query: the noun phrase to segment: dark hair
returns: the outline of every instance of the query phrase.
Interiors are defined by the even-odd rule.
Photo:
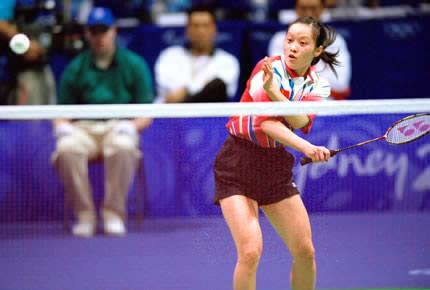
[[[326,0],[320,0],[320,4],[321,3],[324,8],[326,4]],[[293,5],[297,5],[297,2],[300,0],[295,0],[295,4]]]
[[[187,17],[189,22],[190,19],[192,14],[198,12],[202,12],[210,14],[215,24],[216,20],[216,17],[214,9],[213,10],[212,6],[203,4],[194,4],[196,5],[192,5],[187,11]]]
[[[300,23],[310,25],[312,26],[314,33],[314,38],[316,43],[316,47],[322,46],[323,50],[321,54],[313,59],[311,64],[314,65],[321,59],[328,64],[331,70],[337,75],[336,71],[334,66],[339,66],[340,64],[337,58],[339,51],[332,53],[324,50],[329,46],[335,41],[336,37],[336,31],[332,28],[328,26],[322,24],[317,20],[308,16],[303,17],[299,17],[289,25],[290,28],[293,24]]]

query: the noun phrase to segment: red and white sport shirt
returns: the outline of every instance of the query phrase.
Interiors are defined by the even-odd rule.
[[[312,67],[306,77],[301,77],[296,74],[286,66],[283,56],[270,57],[274,71],[274,82],[277,83],[282,94],[291,101],[310,101],[323,100],[328,98],[330,94],[330,87],[327,81],[318,77]],[[262,122],[266,120],[275,120],[281,122],[291,129],[291,127],[282,116],[261,116],[242,115],[231,117],[226,126],[230,134],[242,138],[246,139],[260,146],[270,148],[281,147],[284,146],[264,133],[261,127]],[[263,75],[262,66],[265,60],[260,60],[255,67],[250,77],[247,82],[247,86],[241,98],[240,102],[268,102],[272,101],[263,88]],[[310,121],[306,126],[300,129],[305,133],[308,133],[312,125],[313,119],[316,115],[308,115]]]

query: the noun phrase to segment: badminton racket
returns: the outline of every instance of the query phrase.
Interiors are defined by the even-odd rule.
[[[422,113],[405,117],[397,121],[390,127],[389,127],[384,135],[373,139],[362,142],[343,148],[334,150],[330,150],[330,156],[332,157],[341,152],[368,144],[376,141],[383,140],[391,144],[404,144],[412,142],[426,135],[430,132],[430,113]],[[302,166],[312,162],[312,159],[308,157],[301,157],[300,163]]]

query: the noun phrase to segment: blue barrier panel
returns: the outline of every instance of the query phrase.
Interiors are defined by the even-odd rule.
[[[411,211],[430,210],[430,147],[429,136],[416,142],[398,146],[390,145],[382,141],[340,154],[324,165],[316,164],[295,168],[295,178],[307,207],[312,212],[389,211]],[[182,215],[189,216],[219,214],[220,210],[212,202],[214,184],[212,170],[214,159],[227,134],[224,127],[226,119],[220,118],[206,119],[172,119],[156,120],[148,130],[142,134],[148,193],[147,214],[153,216],[169,216]],[[50,155],[54,147],[50,123],[46,121],[29,122],[17,121],[2,121],[0,125],[0,202],[1,220],[45,220],[61,218],[63,203],[63,189],[54,170],[50,165]],[[319,117],[314,125],[313,132],[307,137],[312,142],[332,148],[342,147],[382,135],[392,122],[403,116],[398,115]],[[102,166],[97,166],[90,171],[97,200],[103,195]],[[130,204],[131,215],[135,213],[135,205]]]

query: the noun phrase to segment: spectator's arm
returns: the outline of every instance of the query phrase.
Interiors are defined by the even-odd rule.
[[[227,88],[225,83],[221,79],[217,78],[205,84],[202,90],[197,93],[193,95],[186,95],[184,102],[190,103],[193,102],[207,102],[205,103],[214,102],[227,102],[228,100]],[[185,92],[186,94],[186,89]]]
[[[60,82],[60,89],[59,91],[57,103],[60,104],[78,104],[79,102],[79,96],[75,95],[79,92],[75,85],[77,77],[77,73],[75,71],[74,64],[73,60],[72,63],[69,64],[64,71],[63,75]]]
[[[183,78],[177,76],[178,71],[172,68],[177,67],[177,59],[178,52],[177,48],[168,48],[161,52],[155,64],[155,76],[157,91],[157,102],[168,102],[175,103],[184,101],[188,93]]]
[[[136,87],[135,86],[134,95],[135,93],[134,99],[138,101],[138,103],[152,103],[154,95],[154,93],[151,74],[148,66],[146,62],[142,59],[136,67],[136,74],[135,72],[136,79],[134,83]],[[140,131],[150,126],[152,122],[152,118],[134,118],[133,122],[139,132]]]
[[[74,104],[73,91],[73,79],[74,75],[72,72],[73,70],[71,64],[66,68],[63,74],[60,84],[60,88],[57,103],[60,104]],[[67,128],[68,126],[70,129],[70,119],[55,119],[52,123],[54,130],[54,134],[57,138],[61,135],[63,135],[58,132],[61,127]]]
[[[226,86],[228,99],[232,100],[236,93],[238,86],[240,70],[240,66],[238,60],[232,54],[231,57],[226,57],[224,61],[219,63],[218,71],[216,77],[222,80]]]
[[[37,42],[33,40],[30,41],[30,46],[28,50],[24,55],[25,60],[29,61],[33,61],[39,58],[45,51],[45,49]],[[18,33],[18,31],[15,26],[10,23],[6,21],[0,20],[0,37],[8,42],[12,37]]]
[[[194,80],[187,84],[188,96],[186,96],[185,101],[189,103],[190,95],[194,102],[219,102],[221,101],[226,102],[234,98],[238,87],[239,76],[240,72],[240,66],[236,57],[221,50],[208,62],[206,70],[202,75],[197,76],[195,82]],[[212,95],[217,94],[220,96],[211,96],[210,92],[208,92],[208,88],[213,91]],[[204,97],[204,95],[208,95],[208,97]]]
[[[146,62],[142,59],[135,67],[135,76],[136,78],[134,83],[135,87],[134,94],[135,94],[134,99],[139,103],[152,103],[154,95],[154,93],[151,74],[148,66]]]
[[[18,32],[15,26],[10,23],[6,21],[0,20],[0,34],[1,38],[7,40],[5,41],[9,41],[14,35],[18,33]]]

